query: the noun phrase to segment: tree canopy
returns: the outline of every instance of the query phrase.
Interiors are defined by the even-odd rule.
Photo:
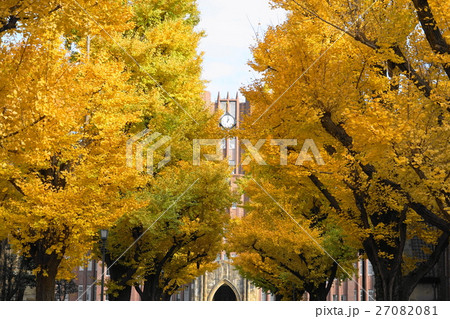
[[[136,1],[126,4],[121,1],[48,1],[44,4],[32,1],[3,1],[0,7],[1,70],[4,80],[0,93],[1,107],[0,132],[0,201],[1,237],[9,236],[14,252],[33,258],[37,280],[37,300],[54,300],[55,278],[71,280],[73,268],[82,263],[98,243],[98,231],[124,221],[133,212],[141,213],[149,204],[153,214],[156,202],[163,206],[160,192],[151,185],[173,185],[173,189],[167,189],[166,200],[173,199],[182,182],[179,178],[192,169],[182,162],[192,155],[191,140],[196,136],[212,134],[215,129],[202,98],[204,87],[200,77],[200,57],[196,51],[201,34],[192,30],[199,19],[195,1],[168,1]],[[162,178],[140,173],[135,167],[127,167],[126,149],[127,140],[145,128],[171,136],[174,168]],[[204,171],[206,180],[217,183],[217,191],[224,191],[222,182],[217,179],[222,173],[213,174],[212,166]],[[224,202],[217,200],[217,207],[207,206],[211,210],[221,211]],[[222,198],[230,198],[227,191]]]
[[[256,181],[262,175],[262,185],[277,183],[284,179],[297,181],[297,188],[287,187],[289,193],[308,194],[325,202],[332,214],[348,220],[355,234],[373,265],[376,277],[377,300],[406,300],[424,274],[431,270],[448,243],[449,231],[449,163],[448,159],[449,131],[449,31],[446,23],[450,14],[449,6],[438,1],[336,1],[332,2],[281,0],[272,2],[288,11],[288,20],[283,24],[270,28],[254,48],[251,66],[261,74],[261,78],[242,90],[252,103],[253,114],[246,120],[245,134],[254,139],[268,138],[313,139],[320,149],[325,165],[321,166],[313,161],[305,162],[300,166],[294,164],[302,144],[288,146],[288,165],[283,169],[272,169],[273,174],[261,175],[259,168],[253,169]],[[410,241],[418,241],[422,247],[422,252],[413,252],[408,248]],[[261,153],[273,154],[273,150],[266,148]]]

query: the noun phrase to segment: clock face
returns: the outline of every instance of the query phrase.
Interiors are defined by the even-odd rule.
[[[234,117],[229,114],[225,114],[221,119],[220,122],[221,126],[228,129],[232,128],[235,124],[235,120]]]

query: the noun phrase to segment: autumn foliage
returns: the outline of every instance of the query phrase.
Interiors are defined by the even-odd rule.
[[[251,165],[247,169],[262,188],[250,180],[245,187],[256,194],[258,205],[244,223],[252,223],[258,214],[275,209],[281,214],[281,208],[274,205],[261,205],[260,198],[271,192],[283,208],[298,218],[312,208],[306,204],[314,199],[342,231],[342,239],[351,238],[358,241],[373,265],[376,278],[376,292],[378,300],[407,300],[420,279],[431,270],[448,244],[449,230],[449,113],[450,55],[448,22],[450,15],[449,4],[438,1],[308,1],[280,0],[273,3],[287,10],[288,18],[285,23],[269,29],[253,50],[254,58],[250,65],[263,76],[242,91],[253,104],[253,114],[247,119],[244,134],[254,141],[263,138],[313,139],[319,147],[326,165],[320,166],[312,160],[299,167],[293,164],[302,144],[289,147],[288,166],[278,168],[275,162],[263,168]],[[244,271],[251,274],[261,258],[268,258],[255,245],[253,251],[254,259],[251,266],[241,256],[237,262]],[[300,257],[295,245],[286,245],[281,241],[274,241],[272,251],[285,246],[288,253]],[[277,268],[275,286],[285,271],[282,258],[275,255]],[[278,230],[274,229],[261,237],[254,235],[254,243],[278,235]],[[297,198],[298,214],[291,208],[290,197]],[[267,147],[260,152],[268,157],[275,152]],[[422,248],[418,251],[411,250],[412,241]],[[330,249],[329,253],[338,259],[339,254]],[[298,233],[289,236],[305,236]]]
[[[90,0],[27,1],[5,0],[0,5],[0,237],[10,243],[15,254],[33,260],[38,300],[54,300],[55,281],[73,278],[72,269],[99,253],[99,229],[110,229],[106,258],[112,275],[108,285],[110,300],[129,300],[133,286],[143,300],[166,300],[196,277],[215,268],[214,258],[223,248],[238,254],[231,262],[256,285],[284,300],[300,300],[306,291],[312,300],[325,300],[334,279],[351,278],[359,251],[373,263],[377,300],[407,300],[421,279],[434,267],[450,241],[449,151],[450,73],[450,3],[436,0],[361,1],[273,0],[273,4],[288,11],[286,22],[270,28],[253,48],[252,67],[261,77],[242,89],[253,108],[236,135],[256,145],[258,140],[297,139],[286,147],[288,165],[280,165],[280,144],[266,143],[259,151],[267,165],[260,165],[255,160],[245,163],[246,177],[239,182],[251,201],[245,204],[247,215],[241,220],[229,220],[226,210],[234,200],[229,185],[230,170],[225,163],[202,163],[202,167],[192,166],[192,140],[225,137],[201,96],[205,88],[200,76],[202,59],[196,48],[203,34],[194,29],[200,19],[195,0],[94,1]],[[171,162],[148,175],[126,165],[126,144],[130,138],[145,129],[171,137]],[[314,140],[324,162],[311,155],[298,162],[304,140]],[[157,153],[154,159],[158,163],[165,155]]]
[[[202,95],[204,88],[200,78],[200,58],[195,50],[201,34],[192,31],[198,20],[195,1],[138,1],[124,5],[123,1],[48,1],[44,3],[31,1],[3,1],[0,6],[1,72],[4,79],[0,91],[1,108],[0,129],[0,237],[9,239],[15,252],[34,259],[38,300],[54,300],[55,279],[70,279],[73,275],[72,270],[97,252],[98,234],[99,229],[127,227],[125,222],[131,223],[131,227],[146,227],[191,185],[198,178],[196,189],[207,181],[211,185],[217,184],[215,196],[222,195],[215,201],[199,193],[200,199],[180,200],[164,219],[173,230],[178,249],[171,260],[172,274],[166,265],[164,270],[174,290],[200,272],[204,272],[220,247],[222,230],[226,219],[222,211],[229,203],[229,191],[221,170],[209,165],[198,177],[189,179],[196,172],[185,162],[192,151],[191,140],[201,132],[206,136],[219,129],[211,124],[211,117],[206,111]],[[169,135],[174,139],[173,168],[152,176],[140,173],[133,167],[126,167],[126,140],[145,128]],[[163,252],[172,237],[149,236],[152,252],[158,245]],[[117,246],[118,254],[111,245],[110,255],[116,260],[127,247]],[[211,218],[217,212],[215,224],[197,225],[200,220]],[[131,234],[121,233],[126,238],[116,238],[113,230],[111,242],[120,241],[123,245]],[[203,202],[202,215],[197,216],[189,206],[197,207]],[[144,271],[137,280],[145,278]],[[178,266],[186,269],[176,272]]]

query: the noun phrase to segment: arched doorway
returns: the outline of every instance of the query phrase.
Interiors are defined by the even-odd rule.
[[[225,284],[223,284],[223,285],[219,287],[215,293],[212,300],[215,301],[237,301],[237,297],[235,293],[229,285]]]

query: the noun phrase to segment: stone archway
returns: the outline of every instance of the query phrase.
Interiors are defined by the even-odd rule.
[[[227,280],[222,280],[222,281],[218,283],[210,293],[208,299],[210,301],[239,301],[241,300],[239,292],[237,290],[232,283]]]
[[[234,292],[228,285],[224,284],[223,284],[215,293],[213,297],[213,301],[237,301],[237,297]]]

